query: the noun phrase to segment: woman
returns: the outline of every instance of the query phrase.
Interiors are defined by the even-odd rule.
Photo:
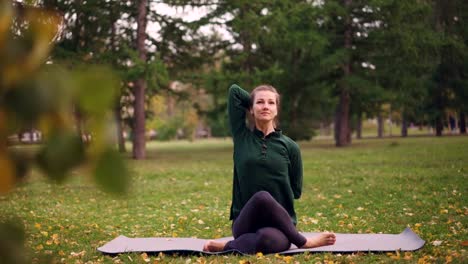
[[[323,233],[311,238],[307,238],[301,235],[296,229],[297,220],[293,202],[300,197],[302,189],[302,163],[299,147],[294,141],[282,134],[281,130],[277,129],[277,121],[280,97],[275,88],[268,85],[262,85],[255,88],[250,95],[237,85],[232,85],[229,90],[228,107],[229,121],[234,143],[234,171],[232,201],[230,218],[233,222],[232,229],[234,240],[228,241],[208,241],[204,246],[203,251],[216,252],[230,250],[236,250],[247,254],[280,252],[289,249],[292,242],[299,248],[310,248],[335,244],[335,235],[331,233]],[[245,120],[248,112],[252,121],[252,128],[247,127]]]

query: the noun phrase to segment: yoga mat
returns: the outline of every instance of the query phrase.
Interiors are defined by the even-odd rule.
[[[414,251],[419,249],[426,243],[408,227],[401,234],[352,234],[336,233],[336,242],[334,245],[308,249],[299,249],[293,245],[289,250],[278,253],[280,254],[295,254],[305,252],[332,252],[341,253],[364,252],[382,252],[405,251]],[[96,249],[102,253],[111,254],[126,253],[130,252],[165,253],[183,253],[187,254],[200,253],[208,254],[239,253],[234,251],[214,252],[203,252],[203,246],[208,239],[190,238],[165,238],[161,237],[151,238],[130,238],[122,235]],[[313,236],[319,233],[301,233],[307,237]],[[233,237],[224,237],[216,240],[231,240]]]

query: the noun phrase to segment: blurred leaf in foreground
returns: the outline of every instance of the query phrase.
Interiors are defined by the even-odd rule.
[[[118,194],[126,192],[129,186],[129,177],[127,169],[119,153],[116,150],[108,148],[110,149],[105,150],[97,161],[95,172],[95,178],[98,185],[103,189],[109,192]]]
[[[0,55],[2,62],[0,65],[0,85],[7,88],[11,88],[15,83],[29,75],[34,73],[44,62],[48,55],[51,48],[51,43],[59,31],[59,26],[62,21],[62,17],[58,13],[31,6],[23,6],[17,2],[16,14],[8,10],[13,9],[10,1],[2,1],[0,13],[0,40],[2,40]],[[8,31],[5,32],[5,26]],[[14,28],[10,28],[13,24]]]
[[[128,175],[126,165],[120,155],[111,148],[108,134],[111,123],[108,119],[120,87],[120,82],[111,68],[100,65],[85,65],[66,68],[58,64],[49,55],[53,42],[58,36],[63,18],[60,13],[28,5],[29,1],[15,2],[1,0],[0,5],[0,190],[0,195],[4,195],[13,189],[17,181],[23,177],[32,165],[37,165],[48,178],[57,183],[63,182],[73,169],[88,162],[94,165],[95,179],[99,186],[106,191],[119,194],[125,192],[128,186]],[[0,223],[0,263],[31,263],[30,255],[24,245],[24,233],[22,228],[9,222]],[[30,131],[34,129],[41,129],[43,143],[33,148],[16,145],[24,131]],[[59,244],[58,235],[47,241],[46,245]],[[47,256],[35,260],[39,263],[49,262]],[[84,145],[83,139],[84,130],[90,144]],[[81,126],[86,126],[82,131]]]
[[[38,154],[37,157],[38,164],[44,171],[49,178],[58,182],[62,182],[66,178],[66,173],[83,162],[85,157],[84,156],[85,152],[83,144],[80,137],[75,132],[62,132],[60,133],[52,134],[48,141]]]
[[[9,191],[9,190],[13,188],[15,181],[15,172],[14,167],[12,162],[6,153],[0,150],[0,170],[2,174],[0,178],[0,195],[5,193]]]
[[[94,165],[97,182],[106,190],[116,193],[125,191],[128,180],[124,161],[118,154],[109,150],[112,143],[109,136],[109,128],[113,122],[108,120],[120,88],[120,80],[111,68],[103,65],[75,65],[71,68],[66,68],[48,58],[50,49],[60,30],[63,17],[58,13],[22,3],[13,5],[11,1],[3,1],[0,6],[0,77],[0,167],[3,173],[0,180],[1,186],[0,193],[4,194],[13,188],[17,179],[24,175],[31,164],[37,165],[48,178],[59,183],[64,181],[72,169],[89,162]],[[32,150],[19,147],[13,149],[7,138],[12,135],[20,137],[23,131],[39,129],[42,134],[43,144]],[[83,139],[84,134],[90,143],[84,146]]]
[[[9,33],[10,28],[12,21],[13,13],[13,9],[11,3],[8,2],[10,1],[1,1],[0,4],[0,50],[4,50],[3,49],[5,45],[5,39]]]
[[[0,223],[0,263],[18,263],[16,264],[28,263],[25,256],[26,250],[24,247],[24,231],[22,227],[17,223],[21,223],[23,221],[10,221],[6,222]]]
[[[113,106],[117,97],[120,87],[118,79],[115,73],[108,68],[98,65],[93,65],[91,66],[87,65],[86,68],[79,69],[76,78],[75,84],[77,87],[77,97],[83,110],[94,117],[97,117],[94,115],[101,115]]]

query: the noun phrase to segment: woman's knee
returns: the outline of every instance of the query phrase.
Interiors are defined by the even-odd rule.
[[[259,229],[256,233],[257,237],[257,241],[256,248],[258,252],[267,253],[271,253],[280,252],[286,250],[290,248],[290,243],[286,235],[279,230],[275,228],[269,227]]]
[[[273,202],[275,201],[274,199],[269,192],[265,191],[261,191],[257,192],[250,198],[257,203],[264,204],[269,203],[273,201]]]

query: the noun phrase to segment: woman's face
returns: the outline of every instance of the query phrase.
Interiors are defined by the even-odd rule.
[[[278,111],[277,106],[277,102],[276,93],[269,91],[258,91],[255,95],[252,108],[250,111],[256,121],[264,123],[267,122],[273,122],[273,121],[277,115]]]

